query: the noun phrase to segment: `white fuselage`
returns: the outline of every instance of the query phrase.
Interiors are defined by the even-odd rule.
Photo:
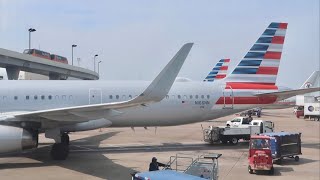
[[[144,106],[118,109],[121,113],[117,115],[105,117],[111,122],[113,127],[157,126],[166,126],[184,124],[213,119],[241,111],[250,108],[257,107],[257,104],[243,104],[239,105],[221,104],[216,104],[219,98],[226,96],[252,96],[255,91],[249,90],[236,91],[229,93],[225,89],[225,83],[222,81],[216,83],[198,82],[175,82],[167,96],[161,102],[147,104]],[[85,105],[123,101],[128,100],[140,94],[149,84],[149,82],[139,81],[117,81],[112,82],[104,81],[0,81],[0,112],[3,114],[10,114],[10,112],[25,112]]]

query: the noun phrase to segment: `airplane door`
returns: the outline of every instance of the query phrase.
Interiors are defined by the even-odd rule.
[[[233,109],[234,103],[234,96],[232,87],[227,85],[228,86],[224,86],[227,88],[223,88],[223,102],[224,104],[223,109]]]
[[[101,89],[89,89],[89,104],[98,104],[102,103],[102,93]]]

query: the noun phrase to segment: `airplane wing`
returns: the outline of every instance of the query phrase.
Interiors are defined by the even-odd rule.
[[[193,43],[187,43],[182,47],[165,67],[151,83],[140,95],[133,99],[127,101],[107,103],[99,104],[78,106],[61,108],[19,113],[12,115],[10,119],[13,121],[15,120],[34,121],[41,121],[44,117],[46,120],[61,121],[78,121],[86,121],[94,119],[108,116],[121,113],[116,109],[126,108],[136,106],[143,105],[147,103],[159,102],[166,96],[174,82],[185,60],[193,45]]]
[[[256,96],[275,96],[277,97],[277,101],[283,100],[294,96],[304,94],[313,92],[320,91],[320,87],[315,87],[317,88],[300,89],[295,90],[291,90],[276,92],[264,93],[256,94]]]

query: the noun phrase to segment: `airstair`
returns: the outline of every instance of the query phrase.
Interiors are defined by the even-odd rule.
[[[217,180],[218,180],[218,158],[223,154],[218,154],[214,153],[198,155],[182,153],[179,153],[174,156],[170,156],[170,160],[167,164],[171,169],[176,171],[185,173],[191,175],[204,178],[204,179]]]

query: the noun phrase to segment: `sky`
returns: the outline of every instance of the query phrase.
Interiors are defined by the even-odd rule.
[[[93,56],[98,53],[97,61],[103,61],[100,65],[100,80],[153,80],[184,43],[191,42],[195,43],[189,55],[178,76],[189,78],[196,81],[201,81],[221,58],[231,58],[230,68],[232,68],[240,61],[269,24],[273,22],[288,22],[288,27],[281,62],[276,84],[293,88],[298,88],[309,76],[312,72],[319,69],[319,0],[270,0],[266,1],[252,0],[214,0],[210,1],[186,0],[156,0],[152,1],[146,0],[119,0],[115,1],[87,0],[68,1],[64,0],[0,0],[0,48],[21,52],[28,47],[29,38],[28,33],[28,28],[35,28],[36,32],[31,33],[31,47],[67,57],[71,64],[71,44],[78,44],[74,51],[74,64],[86,68],[93,69]],[[76,59],[80,58],[79,65]]]

